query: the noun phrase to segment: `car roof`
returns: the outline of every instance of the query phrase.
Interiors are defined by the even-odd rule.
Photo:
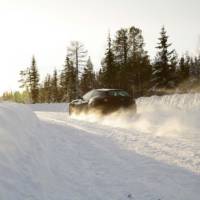
[[[96,89],[94,90],[102,92],[115,91],[122,91],[122,89],[113,89],[104,88],[100,89]]]

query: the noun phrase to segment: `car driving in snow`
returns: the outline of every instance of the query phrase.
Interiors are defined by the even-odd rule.
[[[96,111],[100,112],[102,114],[107,114],[115,111],[122,108],[125,109],[131,108],[135,113],[136,111],[136,105],[135,101],[126,91],[119,89],[94,89],[85,94],[84,96],[72,101],[69,105],[69,115],[74,114],[78,114],[83,112],[86,113]]]

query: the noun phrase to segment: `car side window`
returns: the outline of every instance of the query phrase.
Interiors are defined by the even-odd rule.
[[[125,91],[119,91],[118,94],[120,96],[129,96],[129,94]]]
[[[126,96],[130,96],[129,95],[127,92],[123,91],[119,90],[121,91],[109,91],[109,96],[116,96],[114,97],[120,96],[124,96],[122,97]]]
[[[109,96],[117,96],[117,92],[115,91],[110,91],[108,92]]]

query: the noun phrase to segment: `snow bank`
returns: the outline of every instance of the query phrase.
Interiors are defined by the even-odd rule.
[[[10,200],[35,199],[44,199],[44,194],[45,170],[46,167],[42,166],[41,160],[44,160],[42,156],[42,146],[40,142],[42,135],[39,122],[37,118],[30,109],[26,106],[18,104],[0,103],[0,199]]]
[[[145,110],[147,107],[151,107],[152,105],[169,107],[174,108],[176,108],[184,110],[196,109],[196,108],[200,109],[200,94],[198,93],[194,94],[178,94],[170,95],[160,96],[144,97],[137,99],[137,103],[139,110],[145,106]]]
[[[200,94],[176,94],[174,95],[168,95],[160,97],[156,96],[140,98],[137,100],[138,110],[140,117],[139,121],[136,122],[142,130],[145,126],[146,131],[154,132],[159,135],[176,136],[174,135],[186,134],[191,137],[199,133],[200,126],[199,122],[200,114]]]

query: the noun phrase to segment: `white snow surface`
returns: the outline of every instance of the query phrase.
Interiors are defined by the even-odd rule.
[[[0,200],[113,200],[126,200],[130,199],[139,200],[199,200],[200,192],[200,94],[186,94],[159,97],[155,96],[137,99],[137,105],[138,111],[136,115],[131,112],[120,111],[105,117],[100,116],[96,113],[69,117],[67,113],[68,104],[47,104],[25,105],[9,103],[0,103]]]
[[[42,134],[39,130],[42,129],[39,121],[33,112],[26,106],[16,104],[0,103],[0,200],[6,200],[39,199],[44,199],[45,192],[43,187],[45,182],[45,172],[47,168],[47,165],[45,165],[45,160],[43,152],[44,152],[43,148],[45,148],[45,141]]]

